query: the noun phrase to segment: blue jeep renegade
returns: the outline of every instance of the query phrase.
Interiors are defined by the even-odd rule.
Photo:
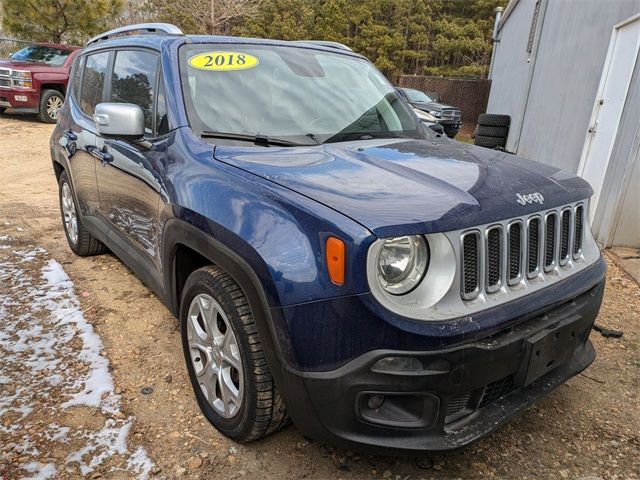
[[[50,143],[65,232],[71,250],[83,256],[112,251],[138,275],[179,318],[186,365],[198,403],[207,419],[223,434],[242,443],[268,435],[292,420],[303,435],[340,446],[375,452],[414,453],[457,449],[485,435],[588,366],[596,355],[588,336],[601,304],[606,266],[588,226],[590,185],[573,174],[507,154],[451,141],[424,127],[381,73],[368,60],[339,44],[185,35],[169,24],[145,24],[117,29],[93,39],[75,60],[68,95]]]

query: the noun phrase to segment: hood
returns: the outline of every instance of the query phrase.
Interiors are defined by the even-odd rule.
[[[436,111],[440,112],[445,109],[451,109],[458,110],[456,107],[436,102],[411,102],[411,105],[418,109],[425,111]]]
[[[506,219],[588,198],[592,193],[589,184],[575,175],[544,164],[529,161],[513,155],[442,138],[430,140],[374,140],[293,148],[216,146],[214,156],[219,160],[238,167],[324,204],[356,221],[377,235],[386,236],[454,230]],[[542,207],[539,203],[519,205],[516,194],[540,193],[544,198]]]
[[[19,70],[28,70],[32,72],[36,72],[56,70],[64,69],[64,66],[54,66],[43,63],[35,62],[31,62],[19,60],[14,60],[10,58],[6,58],[4,59],[0,59],[0,68],[9,68]]]

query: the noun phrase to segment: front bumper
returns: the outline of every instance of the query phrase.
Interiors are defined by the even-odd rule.
[[[414,454],[452,450],[462,447],[490,433],[542,396],[586,368],[595,359],[595,351],[588,337],[599,310],[604,289],[604,280],[578,296],[540,313],[535,317],[486,337],[446,349],[425,351],[381,350],[370,351],[331,371],[325,372],[288,371],[284,387],[288,410],[298,429],[305,435],[342,447],[374,453]],[[421,370],[387,372],[371,371],[378,359],[389,356],[409,356],[419,361]]]
[[[38,91],[31,89],[3,88],[0,88],[0,107],[7,108],[37,110],[38,108],[40,99]]]

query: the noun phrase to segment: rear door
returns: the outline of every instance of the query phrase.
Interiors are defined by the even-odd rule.
[[[96,177],[96,166],[97,160],[92,153],[96,143],[96,127],[92,117],[95,109],[95,105],[103,101],[105,79],[111,53],[105,51],[93,54],[80,58],[74,73],[72,88],[72,97],[69,101],[69,119],[63,126],[63,135],[60,142],[70,167],[69,172],[77,199],[77,204],[83,216],[94,216],[99,208],[99,196]]]
[[[156,117],[164,117],[164,88],[158,95],[158,88],[161,78],[158,52],[142,49],[131,49],[114,51],[113,67],[108,80],[106,102],[132,103],[141,107],[145,116],[145,137],[143,142],[132,142],[121,139],[97,136],[96,145],[100,154],[106,154],[96,169],[100,196],[100,211],[112,228],[108,238],[123,247],[132,259],[153,276],[158,272],[160,267],[159,244],[159,208],[161,185],[160,173],[165,160],[167,144],[166,129]]]

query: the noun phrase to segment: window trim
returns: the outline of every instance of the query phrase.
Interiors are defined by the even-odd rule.
[[[73,66],[70,75],[74,79],[71,84],[70,92],[70,96],[77,102],[79,107],[80,93],[82,90],[85,61],[86,57],[84,56],[77,56],[74,60]]]
[[[164,81],[164,76],[162,68],[161,61],[158,62],[156,85],[156,93],[153,104],[153,131],[154,137],[148,140],[162,139],[166,137],[171,131],[171,125],[168,124],[169,130],[166,134],[158,135],[157,116],[158,98],[158,94],[161,84],[164,91],[165,104],[165,108],[168,116],[168,111],[166,99],[167,94],[167,90]]]

